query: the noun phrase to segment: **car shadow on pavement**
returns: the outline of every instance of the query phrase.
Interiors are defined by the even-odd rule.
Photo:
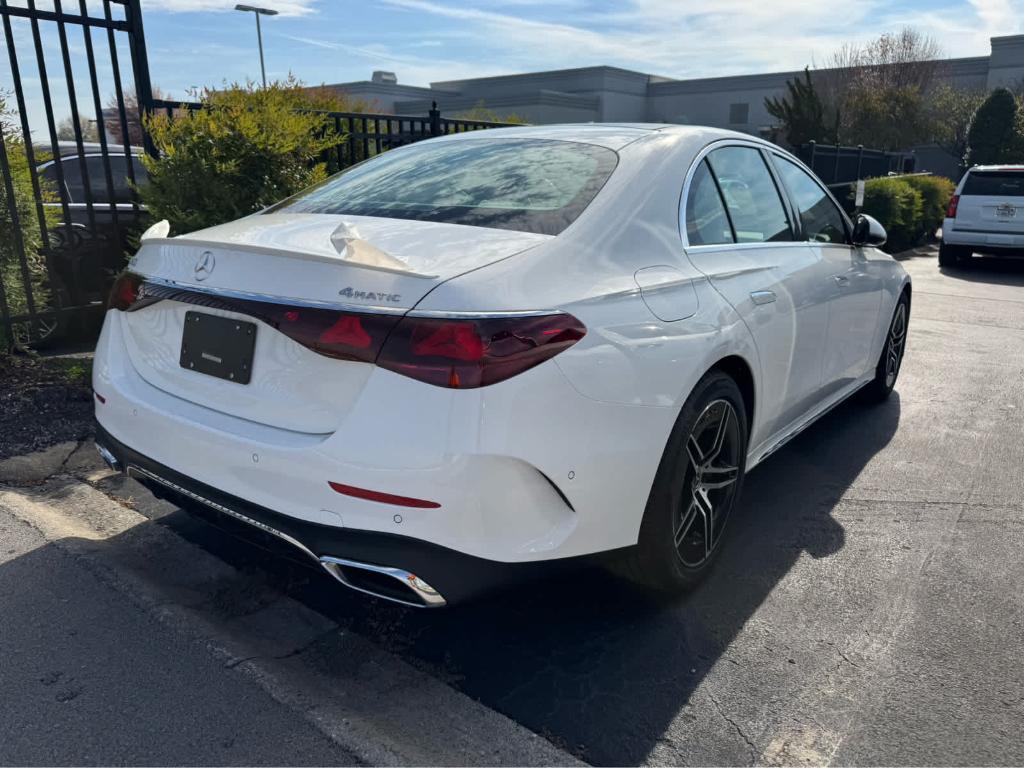
[[[597,764],[640,764],[659,743],[669,726],[686,728],[690,698],[715,664],[728,663],[731,643],[800,557],[827,558],[845,546],[845,531],[832,515],[835,507],[868,462],[891,441],[900,421],[900,397],[897,392],[883,405],[843,404],[750,473],[721,558],[705,582],[688,596],[672,600],[656,596],[595,566],[507,589],[465,605],[437,611],[410,609],[347,591],[325,575],[267,553],[161,501],[163,513],[141,511],[239,569],[252,584],[252,595],[228,595],[224,600],[243,613],[250,602],[258,608],[267,592],[286,594],[508,716],[584,760]]]
[[[870,459],[892,439],[900,420],[900,399],[895,393],[886,403],[868,407],[852,401],[839,407],[749,475],[726,549],[707,581],[689,596],[671,601],[656,596],[597,567],[505,590],[473,603],[438,612],[408,609],[344,592],[325,579],[294,581],[293,597],[431,672],[587,761],[598,764],[641,764],[686,705],[706,674],[727,655],[731,642],[800,557],[826,558],[845,546],[845,530],[832,516],[833,509]]]

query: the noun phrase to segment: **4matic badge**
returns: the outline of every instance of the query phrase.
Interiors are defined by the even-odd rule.
[[[357,291],[351,287],[347,287],[339,291],[339,295],[346,298],[367,300],[374,301],[384,301],[396,303],[401,301],[401,295],[397,294],[378,292]]]

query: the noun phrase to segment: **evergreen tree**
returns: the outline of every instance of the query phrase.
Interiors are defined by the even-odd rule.
[[[808,68],[805,68],[803,80],[795,78],[786,82],[788,94],[780,98],[770,97],[765,99],[765,106],[770,115],[778,120],[786,141],[790,146],[797,147],[810,141],[831,142],[836,141],[836,132],[834,127],[830,128],[826,125],[824,105],[815,88]]]
[[[1016,160],[1015,151],[1019,142],[1016,129],[1018,106],[1014,95],[1007,88],[996,88],[975,112],[967,136],[968,149],[965,161],[968,166],[983,164],[994,164]]]

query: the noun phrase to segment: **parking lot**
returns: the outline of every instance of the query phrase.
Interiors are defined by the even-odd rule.
[[[903,262],[915,281],[909,345],[896,394],[882,406],[843,405],[750,474],[727,550],[706,584],[684,601],[664,603],[598,569],[496,594],[488,601],[439,612],[408,610],[348,593],[318,574],[274,559],[119,482],[92,477],[100,489],[131,500],[139,521],[73,550],[75,558],[116,560],[119,546],[136,552],[142,528],[171,532],[237,572],[232,588],[192,594],[186,621],[204,621],[203,639],[244,617],[276,607],[279,622],[311,621],[325,631],[309,635],[319,652],[310,663],[325,688],[348,684],[359,658],[332,659],[323,651],[340,646],[347,655],[371,648],[497,712],[583,761],[599,764],[1019,764],[1024,762],[1024,659],[1020,652],[1024,618],[1024,264],[995,262],[942,274],[931,249]],[[181,576],[160,563],[163,550],[157,547],[131,587],[101,580],[88,591],[74,580],[29,578],[28,563],[49,569],[47,547],[105,525],[95,512],[68,530],[52,523],[47,500],[72,496],[69,484],[52,481],[46,487],[0,494],[0,522],[14,530],[26,522],[36,531],[0,553],[0,598],[5,652],[47,634],[44,605],[61,604],[78,637],[59,652],[110,685],[56,702],[53,685],[31,683],[50,672],[31,651],[17,664],[0,665],[0,719],[11,724],[17,712],[31,711],[58,731],[63,718],[94,734],[94,748],[74,762],[141,761],[165,711],[108,706],[134,684],[119,654],[104,654],[95,637],[107,615],[148,611],[146,600],[124,601],[117,595],[155,590],[169,600],[161,580]],[[154,762],[348,762],[361,756],[323,738],[327,708],[313,694],[299,706],[274,697],[287,719],[253,699],[247,717],[271,736],[268,748],[235,718],[207,726],[220,751],[192,755],[163,748],[152,753]],[[243,674],[189,642],[177,650],[156,643],[135,648],[130,663],[144,681],[146,668],[163,669],[170,653],[196,673],[181,684],[198,711],[222,712],[227,695],[219,680]],[[19,730],[17,739],[0,739],[2,762],[61,762],[43,734]],[[514,746],[479,762],[519,762]],[[82,600],[102,600],[109,610],[91,610]],[[444,722],[453,715],[440,706],[430,717]],[[53,516],[74,515],[75,505],[64,503]],[[216,672],[197,673],[193,664],[214,665]],[[14,504],[19,494],[30,494],[32,504]],[[33,633],[12,630],[32,620]],[[356,644],[331,645],[351,635]]]

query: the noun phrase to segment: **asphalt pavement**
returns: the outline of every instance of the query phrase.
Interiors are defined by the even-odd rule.
[[[903,262],[915,281],[909,344],[896,394],[883,405],[844,404],[751,473],[721,561],[702,588],[680,601],[659,600],[597,568],[497,593],[486,601],[434,613],[405,609],[342,591],[326,578],[242,543],[178,510],[147,502],[137,489],[114,480],[98,483],[106,492],[131,496],[136,509],[158,527],[336,627],[515,721],[580,759],[597,764],[1024,764],[1024,591],[1024,262],[980,264],[971,269],[940,272],[933,250]],[[4,563],[0,564],[0,720],[9,736],[0,740],[0,763],[65,762],[77,744],[99,744],[87,754],[103,762],[345,762],[350,755],[321,741],[292,716],[213,668],[107,595],[49,545],[1,516]],[[76,700],[60,701],[85,682],[100,693],[95,718],[121,727],[99,736],[91,718],[68,719]],[[319,680],[344,679],[347,661],[329,653],[319,657]],[[220,601],[230,607],[245,596],[229,590]],[[67,737],[44,724],[69,722]],[[432,715],[441,723],[451,716],[442,706]]]

